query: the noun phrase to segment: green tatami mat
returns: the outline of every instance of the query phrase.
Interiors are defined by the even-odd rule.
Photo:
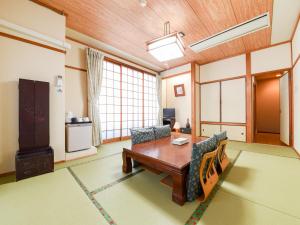
[[[300,225],[300,220],[264,206],[252,202],[236,196],[223,191],[220,189],[217,193],[205,212],[204,215],[197,224],[200,225]]]
[[[244,151],[253,152],[264,154],[273,155],[278,156],[295,158],[299,158],[299,157],[293,149],[289,147],[285,146],[269,145],[265,144],[251,143],[238,142],[234,141],[229,141],[227,147],[227,149],[236,149]]]
[[[105,220],[85,194],[66,168],[52,173],[28,179],[14,183],[2,185],[0,187],[0,224],[7,225],[96,225],[107,224]]]
[[[73,171],[76,175],[82,182],[86,186],[89,191],[92,191],[128,175],[122,172],[122,154],[118,154],[98,160],[83,164],[77,166],[71,167]],[[135,170],[133,167],[133,173]]]
[[[300,219],[300,207],[299,200],[300,181],[299,179],[300,163],[298,159],[274,156],[249,152],[242,152],[228,176],[222,185],[222,189],[227,192],[240,197],[269,207]]]
[[[127,141],[114,142],[116,143],[102,144],[98,149],[98,153],[95,155],[79,159],[68,161],[63,163],[59,163],[55,165],[55,169],[59,169],[77,165],[87,163],[91,161],[97,160],[103,158],[108,157],[112,155],[115,155],[122,152],[124,147],[130,147],[131,145],[131,140],[125,140]]]
[[[199,201],[195,201],[191,203],[187,203],[181,207],[172,201],[172,189],[160,183],[160,179],[164,176],[159,176],[150,172],[146,171],[138,174],[118,184],[95,195],[97,200],[116,222],[117,224],[124,225],[169,225],[184,224],[199,204]]]

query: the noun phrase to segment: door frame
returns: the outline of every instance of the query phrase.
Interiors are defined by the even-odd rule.
[[[289,146],[292,147],[293,147],[293,124],[294,120],[293,115],[293,80],[292,69],[290,68],[284,68],[286,69],[282,69],[276,70],[263,72],[259,73],[251,74],[252,80],[252,95],[253,99],[252,104],[252,112],[253,124],[253,128],[252,133],[253,141],[254,143],[254,139],[256,131],[256,86],[254,81],[253,83],[253,79],[255,79],[255,77],[261,76],[270,73],[281,73],[288,72],[288,77],[289,83],[288,81],[289,93]]]

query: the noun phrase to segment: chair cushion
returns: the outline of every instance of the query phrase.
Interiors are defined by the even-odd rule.
[[[153,128],[134,128],[130,129],[131,134],[132,144],[133,145],[145,142],[150,141],[155,139],[155,136]]]
[[[223,132],[216,134],[214,134],[214,138],[215,137],[217,141],[217,146],[220,142],[221,141],[227,139],[227,131],[223,131]]]
[[[203,155],[208,152],[214,151],[216,148],[216,144],[217,144],[215,136],[210,138],[204,141],[197,143],[193,145],[192,154],[187,182],[187,200],[189,201],[193,201],[203,193],[203,190],[201,186],[199,176],[200,176],[199,171],[202,160]],[[207,169],[208,168],[205,169],[204,167],[204,173]]]
[[[169,125],[164,125],[166,126],[157,126],[153,127],[155,135],[155,139],[159,139],[165,137],[167,137],[171,135],[171,129]]]

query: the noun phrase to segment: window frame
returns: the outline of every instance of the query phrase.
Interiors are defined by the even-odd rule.
[[[104,57],[104,61],[107,62],[120,66],[120,97],[121,101],[120,108],[121,108],[120,115],[120,137],[115,137],[108,139],[104,139],[102,140],[104,144],[119,141],[126,140],[130,139],[130,135],[124,136],[122,134],[123,126],[122,128],[123,122],[123,114],[122,116],[123,110],[123,106],[122,102],[123,98],[122,94],[123,92],[123,86],[122,88],[123,82],[123,70],[125,66],[126,70],[130,69],[139,73],[141,73],[142,77],[142,105],[142,127],[145,127],[145,79],[145,75],[147,75],[155,77],[155,86],[156,84],[156,74],[146,71],[143,70],[127,64],[108,57]],[[159,110],[159,105],[157,99],[157,107],[152,107],[155,109]],[[127,73],[126,76],[128,76]],[[128,128],[128,123],[127,126]]]

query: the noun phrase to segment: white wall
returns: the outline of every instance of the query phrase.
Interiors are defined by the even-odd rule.
[[[15,153],[18,149],[18,80],[21,78],[45,81],[50,82],[50,145],[54,148],[55,161],[60,161],[65,159],[64,117],[65,109],[65,93],[57,93],[55,86],[55,79],[57,75],[62,75],[64,79],[65,67],[65,55],[61,53],[4,37],[0,37],[0,134],[0,174],[12,171],[14,170],[14,161]],[[64,16],[59,15],[30,1],[20,0],[2,0],[0,4],[0,17],[8,21],[13,22],[41,33],[47,34],[52,37],[64,40],[65,34],[65,20]]]
[[[86,57],[86,50],[87,46],[70,40],[67,40],[68,43],[71,44],[71,48],[67,50],[66,57],[66,65],[67,65],[83,69],[85,69],[87,68]]]
[[[65,16],[58,15],[58,14],[48,9],[30,1],[24,0],[0,0],[0,18],[16,24],[33,30],[49,36],[61,40],[65,40]]]
[[[293,86],[294,96],[294,138],[294,146],[296,150],[300,153],[300,65],[299,60],[297,64],[294,68],[293,71],[293,75],[294,81],[293,79],[294,88]]]
[[[188,117],[190,121],[191,126],[191,75],[192,74],[188,73],[182,75],[162,80],[162,100],[163,98],[162,104],[163,108],[175,108],[176,117],[176,121],[180,122],[181,127],[185,127],[186,122]],[[179,84],[184,84],[185,92],[185,96],[175,97],[174,90],[174,85],[178,85]]]
[[[159,74],[163,77],[166,77],[171,75],[178,74],[184,72],[191,71],[191,64],[189,63],[181,66],[180,66],[167,70],[164,71]]]
[[[289,40],[291,37],[293,30],[296,25],[296,21],[298,17],[300,10],[300,1],[298,0],[273,0],[272,21],[272,25],[271,44],[275,44],[281,42]]]
[[[87,77],[86,72],[72,69],[66,68],[65,73],[66,74],[65,79],[65,111],[68,112],[73,112],[75,116],[84,117],[88,116],[88,108],[87,103],[88,99],[87,84]]]
[[[296,29],[294,37],[292,41],[292,46],[293,52],[292,50],[293,56],[293,64],[294,64],[296,60],[300,53],[300,26],[298,23],[297,29]]]
[[[246,57],[244,53],[243,55],[241,55],[222,60],[221,60],[200,66],[200,82],[204,82],[217,80],[232,77],[241,76],[246,75]]]
[[[291,47],[290,43],[285,43],[287,44],[283,44],[268,48],[252,52],[251,53],[251,72],[252,74],[282,69],[291,67]]]
[[[155,70],[160,72],[161,68],[136,57],[128,54],[102,42],[89,36],[83,34],[69,28],[66,28],[66,36],[67,36],[80,41],[96,48],[102,49],[107,52],[110,52],[115,55],[112,55],[104,53],[104,55],[108,56],[108,57],[127,64],[145,71],[147,71],[151,73],[156,74]],[[78,53],[73,52],[73,53],[78,54],[82,54],[81,50],[76,52]],[[72,43],[71,41],[67,39],[67,41]],[[76,49],[79,45],[75,45]],[[113,56],[117,55],[121,57]],[[151,68],[149,69],[146,68]]]
[[[294,65],[293,72],[293,91],[294,97],[293,101],[294,105],[294,110],[293,114],[294,118],[294,147],[300,154],[300,63],[298,59],[298,63]],[[299,58],[300,50],[300,23],[298,23],[297,31],[296,32],[294,37],[292,41],[293,45],[292,44],[293,57],[293,61],[294,63],[298,56]]]

